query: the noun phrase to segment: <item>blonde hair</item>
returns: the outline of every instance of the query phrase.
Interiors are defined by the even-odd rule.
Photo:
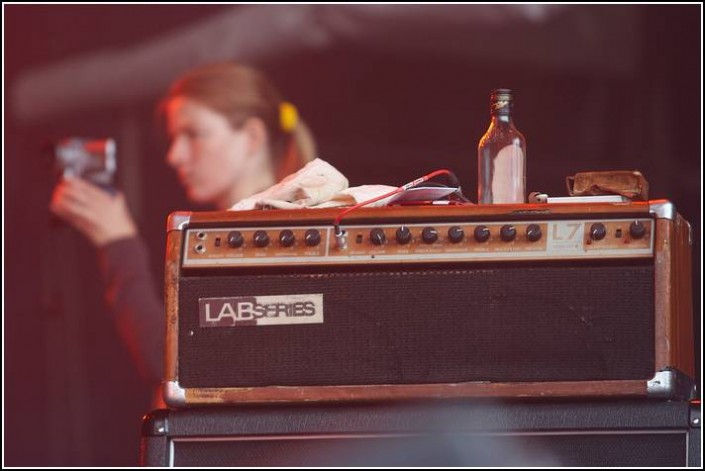
[[[271,81],[262,73],[251,67],[233,63],[217,63],[202,66],[187,72],[174,82],[162,102],[162,108],[171,100],[177,97],[184,97],[195,100],[226,117],[235,129],[240,128],[248,118],[256,117],[262,120],[267,131],[272,157],[278,179],[296,171],[315,157],[315,143],[310,131],[291,104],[284,101],[281,94]],[[281,113],[287,113],[286,120]]]

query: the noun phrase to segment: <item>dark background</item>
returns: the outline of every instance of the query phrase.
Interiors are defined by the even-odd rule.
[[[700,333],[701,151],[701,5],[656,6],[570,6],[546,21],[502,27],[501,23],[477,28],[471,47],[463,48],[467,30],[455,40],[452,24],[436,44],[435,30],[426,43],[424,25],[394,35],[394,23],[382,27],[384,34],[360,40],[343,34],[324,47],[306,48],[250,61],[264,69],[298,108],[316,136],[320,155],[348,176],[351,186],[370,183],[399,185],[437,168],[449,168],[458,175],[468,196],[475,201],[477,180],[476,145],[488,125],[488,99],[491,88],[512,87],[516,92],[515,122],[527,139],[527,190],[565,195],[565,176],[584,170],[640,170],[650,182],[652,199],[668,198],[694,227],[694,303],[696,331]],[[150,392],[137,376],[103,306],[93,250],[85,241],[52,225],[47,206],[53,186],[51,159],[41,152],[46,143],[63,136],[116,137],[122,185],[149,246],[155,278],[161,280],[167,215],[174,210],[193,209],[164,160],[166,142],[154,112],[159,93],[105,106],[79,106],[51,116],[18,118],[13,107],[13,88],[26,72],[94,51],[136,47],[163,34],[240,7],[225,6],[93,5],[4,5],[5,34],[4,224],[5,302],[4,307],[5,465],[119,466],[136,464],[141,415],[149,409]],[[591,57],[566,54],[573,33],[595,37]],[[631,26],[619,35],[601,30],[599,18]],[[699,333],[695,344],[700,370]]]

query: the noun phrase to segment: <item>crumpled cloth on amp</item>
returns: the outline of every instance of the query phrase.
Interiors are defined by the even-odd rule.
[[[263,191],[244,199],[232,206],[230,210],[236,211],[268,208],[283,209],[317,208],[347,206],[379,196],[395,189],[395,187],[384,185],[365,185],[358,187],[349,188],[347,178],[333,166],[321,159],[317,158],[310,162],[297,172],[286,177],[278,183]],[[369,206],[380,206],[386,204],[385,199]]]

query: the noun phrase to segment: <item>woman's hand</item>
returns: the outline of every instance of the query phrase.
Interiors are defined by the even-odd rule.
[[[100,247],[120,239],[137,236],[136,226],[127,207],[123,193],[113,195],[77,177],[63,179],[55,188],[50,205],[51,211],[77,229],[92,241],[94,245]]]

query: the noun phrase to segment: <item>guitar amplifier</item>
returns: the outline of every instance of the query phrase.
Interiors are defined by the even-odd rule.
[[[169,217],[166,263],[166,314],[167,326],[165,400],[171,406],[219,403],[285,402],[476,397],[631,397],[686,398],[692,395],[694,371],[690,226],[667,200],[645,202],[403,207],[369,208],[350,213],[340,224],[345,236],[336,238],[333,223],[340,209],[175,213]]]
[[[241,405],[214,407],[192,407],[175,410],[156,410],[144,417],[139,462],[144,466],[196,467],[365,468],[396,467],[433,468],[508,467],[520,468],[593,467],[701,467],[701,439],[700,404],[682,401],[627,399],[621,398],[615,400],[511,401],[464,400],[438,401]]]

